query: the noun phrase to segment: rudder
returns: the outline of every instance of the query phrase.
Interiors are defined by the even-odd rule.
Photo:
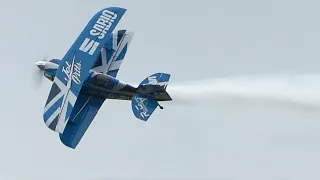
[[[141,120],[146,121],[147,121],[156,108],[159,106],[158,102],[150,95],[139,94],[135,94],[132,99],[132,109],[135,116],[136,117]]]
[[[156,108],[159,107],[163,110],[163,107],[159,105],[158,101],[168,101],[172,100],[168,93],[166,91],[167,86],[170,78],[170,74],[162,73],[156,73],[151,75],[146,78],[140,83],[138,88],[136,94],[133,95],[132,100],[132,109],[134,114],[137,118],[142,120],[147,121]]]

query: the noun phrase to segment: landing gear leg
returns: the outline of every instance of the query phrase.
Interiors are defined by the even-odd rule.
[[[159,103],[158,105],[160,109],[163,109],[163,105],[162,107]]]

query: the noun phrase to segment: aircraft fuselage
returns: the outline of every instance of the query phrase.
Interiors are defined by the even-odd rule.
[[[107,74],[97,72],[91,69],[86,80],[84,82],[81,91],[87,95],[99,98],[109,99],[124,100],[131,100],[134,94],[139,93],[144,94],[142,93],[152,94],[157,101],[167,101],[171,99],[167,94],[163,92],[161,88],[159,89],[154,89],[154,87],[150,87],[146,86],[144,88],[134,87],[134,86],[121,81]],[[44,71],[44,76],[51,81],[53,81],[57,70],[59,65],[59,60],[52,60],[48,62],[41,61],[37,62],[38,67]]]

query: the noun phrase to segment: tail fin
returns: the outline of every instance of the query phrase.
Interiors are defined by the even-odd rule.
[[[159,105],[158,103],[152,96],[148,95],[139,94],[135,94],[132,99],[132,109],[134,114],[137,118],[142,120],[147,121],[148,119],[154,111]]]
[[[158,101],[168,101],[172,100],[168,93],[166,91],[167,86],[170,78],[170,74],[161,73],[158,73],[151,75],[144,79],[139,85],[137,92],[137,94],[133,95],[132,102],[132,109],[134,114],[137,118],[142,120],[147,121],[148,119],[157,107],[159,107],[163,110],[163,107],[159,105]]]

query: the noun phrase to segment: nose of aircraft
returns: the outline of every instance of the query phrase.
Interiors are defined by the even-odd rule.
[[[46,62],[44,61],[39,61],[35,63],[37,65],[39,69],[44,70]]]

